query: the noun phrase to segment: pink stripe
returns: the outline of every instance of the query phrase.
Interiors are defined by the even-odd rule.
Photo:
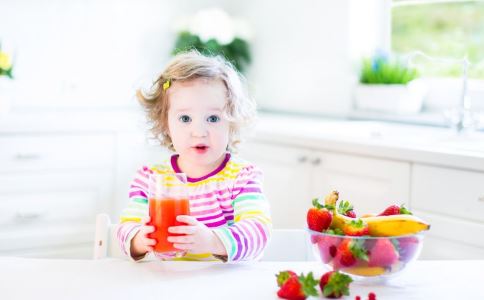
[[[223,214],[221,213],[211,216],[202,217],[198,217],[197,220],[202,222],[203,221],[217,220],[218,219],[223,218]]]
[[[143,170],[140,170],[136,173],[140,176],[147,179],[149,178],[149,174],[152,172],[149,172],[147,169],[146,171],[143,167]]]
[[[247,227],[246,229],[247,222],[240,222],[237,227],[242,231],[244,232],[244,237],[246,238],[247,242],[247,248],[245,254],[242,255],[242,257],[251,257],[255,249],[254,244],[253,233],[252,235]]]
[[[134,191],[129,193],[129,198],[131,198],[135,196],[142,196],[146,198],[147,198],[147,194],[143,191],[141,190],[137,190],[139,191]]]
[[[148,189],[148,184],[145,182],[144,182],[139,179],[134,179],[134,181],[132,182],[139,184],[139,186],[141,186],[143,188]]]
[[[223,196],[224,194],[228,194],[227,197],[229,197],[230,191],[226,190],[221,191],[217,190],[216,191],[208,193],[196,195],[191,196],[190,198],[194,200],[206,198],[211,198],[215,195]]]
[[[212,200],[207,200],[209,201],[194,203],[191,201],[190,202],[190,206],[193,207],[210,206],[215,205],[216,203],[216,201]]]
[[[256,243],[254,255],[255,256],[259,255],[260,252],[262,248],[262,244],[260,235],[256,233],[258,232],[258,230],[254,224],[252,223],[254,222],[247,222],[247,223],[252,229],[256,236]]]
[[[217,212],[221,211],[220,210],[217,206],[217,208],[210,209],[196,212],[191,212],[190,215],[195,216],[201,216]]]
[[[264,229],[260,223],[261,222],[254,222],[258,229],[259,229],[259,233],[260,232],[263,239],[263,243],[265,246],[267,242],[267,238],[266,233]]]
[[[208,226],[206,227],[214,228],[222,226],[227,224],[226,220],[224,219],[221,220],[216,222],[210,223],[204,223],[204,225]]]

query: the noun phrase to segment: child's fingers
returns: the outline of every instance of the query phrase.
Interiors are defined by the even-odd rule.
[[[150,216],[146,216],[141,218],[141,222],[142,224],[146,224],[149,223],[151,219]]]
[[[154,246],[156,244],[156,240],[147,238],[145,240],[145,244],[150,246]]]
[[[191,216],[185,215],[181,215],[177,216],[176,220],[179,222],[185,223],[189,225],[196,225],[198,224],[198,220],[195,218]]]
[[[154,226],[142,226],[140,230],[144,233],[151,233],[155,231],[155,230]]]
[[[168,242],[175,243],[179,243],[183,244],[192,243],[194,242],[193,236],[189,235],[185,236],[170,236],[167,238]]]
[[[168,232],[172,233],[185,234],[194,234],[196,231],[197,227],[195,226],[174,226],[168,228]]]

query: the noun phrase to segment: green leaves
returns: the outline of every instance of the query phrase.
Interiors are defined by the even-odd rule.
[[[410,68],[400,61],[396,60],[391,60],[386,57],[377,55],[371,58],[363,58],[360,75],[360,83],[367,84],[405,84],[418,77],[418,71],[414,68]]]
[[[326,297],[331,296],[335,298],[339,298],[343,295],[349,295],[349,284],[353,281],[349,275],[343,274],[339,272],[336,272],[332,273],[330,278],[327,284],[324,286],[323,291],[323,295]]]
[[[301,285],[303,291],[306,296],[318,296],[317,288],[316,290],[315,286],[319,284],[319,280],[315,279],[312,272],[309,272],[308,275],[304,276],[304,274],[301,274],[298,278]]]
[[[222,45],[215,39],[211,39],[205,42],[202,41],[198,36],[186,31],[179,33],[172,54],[175,55],[178,53],[194,49],[205,55],[212,56],[221,55],[228,61],[233,64],[238,71],[243,72],[251,61],[251,57],[249,45],[245,40],[239,38],[235,38],[228,44]]]

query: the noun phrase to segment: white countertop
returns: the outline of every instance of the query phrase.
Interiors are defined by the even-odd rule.
[[[118,259],[88,260],[37,259],[29,258],[0,257],[0,295],[2,299],[155,299],[277,299],[277,288],[275,274],[282,270],[292,269],[298,273],[312,271],[319,278],[325,271],[322,265],[316,262],[260,262],[233,264],[198,262],[173,262],[149,261],[138,263]],[[377,284],[364,284],[356,282],[351,285],[350,290],[351,295],[343,299],[353,299],[358,294],[365,300],[370,291],[375,292],[379,300],[390,299],[394,300],[431,299],[484,299],[484,287],[481,282],[484,277],[484,260],[477,261],[417,261],[404,273],[388,282]]]
[[[415,162],[481,171],[484,171],[484,132],[466,132],[458,134],[447,128],[432,127],[371,121],[357,121],[326,119],[284,115],[268,114],[261,114],[252,138],[259,141],[267,141],[296,146],[304,146],[311,149],[353,154],[404,161]]]

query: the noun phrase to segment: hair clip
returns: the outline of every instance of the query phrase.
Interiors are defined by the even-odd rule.
[[[165,92],[169,87],[170,87],[171,83],[169,79],[168,79],[163,83],[162,87]]]

